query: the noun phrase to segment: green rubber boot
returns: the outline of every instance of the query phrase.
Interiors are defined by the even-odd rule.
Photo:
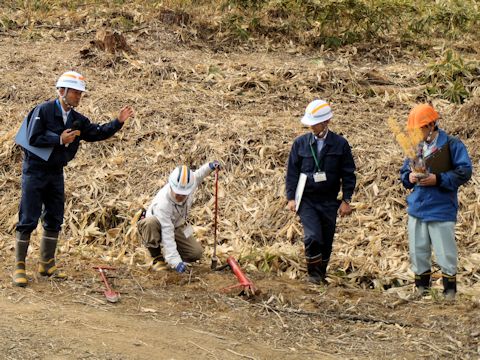
[[[15,252],[15,268],[13,273],[13,277],[12,281],[15,286],[23,287],[27,287],[28,280],[26,274],[26,258],[29,245],[30,234],[21,233],[17,231],[16,233]]]
[[[41,257],[38,269],[39,274],[43,276],[53,277],[63,279],[67,277],[66,274],[62,273],[57,267],[55,261],[55,255],[59,232],[44,230],[40,246],[40,255]]]

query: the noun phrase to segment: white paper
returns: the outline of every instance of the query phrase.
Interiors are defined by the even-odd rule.
[[[186,224],[183,230],[185,238],[190,238],[194,233],[193,228],[190,224]]]
[[[301,173],[299,177],[295,194],[295,199],[296,209],[294,210],[298,211],[301,201],[306,182],[307,178],[307,175],[303,173]]]
[[[318,172],[313,174],[314,180],[316,183],[325,181],[327,180],[325,172]]]

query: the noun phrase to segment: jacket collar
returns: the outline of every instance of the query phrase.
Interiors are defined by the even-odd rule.
[[[437,148],[439,148],[443,146],[447,143],[448,139],[448,136],[446,132],[440,129],[438,131],[438,136],[436,144]]]
[[[323,139],[324,143],[325,144],[330,143],[331,145],[331,131],[329,128],[326,135]],[[312,133],[310,133],[309,142],[309,144],[313,145],[314,144],[316,140],[316,136]],[[327,140],[330,139],[330,142]]]
[[[329,130],[325,139],[324,147],[326,145],[330,145],[334,144],[334,140],[333,137],[334,137],[333,133],[329,128]]]
[[[54,105],[54,116],[60,118],[63,125],[63,122],[63,115],[61,107],[60,101],[58,98],[52,101]],[[75,116],[75,112],[74,108],[71,108],[68,114],[67,122],[64,126],[67,128],[71,127]]]

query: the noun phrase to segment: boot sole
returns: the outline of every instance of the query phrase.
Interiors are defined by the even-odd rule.
[[[27,278],[25,269],[23,268],[16,268],[14,272],[12,278],[12,284],[18,287],[26,287],[28,282],[28,278]],[[18,264],[18,262],[17,261],[17,266]],[[19,262],[19,263],[23,263],[21,262]]]
[[[307,282],[312,283],[310,284],[321,285],[327,285],[328,283],[325,279],[321,279],[309,276],[308,278],[307,276]]]
[[[25,288],[27,286],[28,282],[22,283],[20,283],[13,281],[12,280],[12,284],[17,287],[20,287]]]
[[[40,275],[46,277],[54,279],[63,280],[67,279],[69,277],[66,275],[53,273],[51,274],[39,272]]]
[[[67,275],[61,272],[61,270],[55,265],[52,266],[46,269],[45,268],[43,264],[39,266],[38,272],[41,276],[59,279],[66,279]]]

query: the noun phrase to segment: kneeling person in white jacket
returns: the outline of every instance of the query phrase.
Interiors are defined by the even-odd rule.
[[[144,219],[138,222],[137,227],[144,244],[150,252],[154,264],[162,258],[162,251],[164,259],[170,267],[181,273],[186,270],[185,262],[192,262],[198,260],[202,257],[203,248],[195,239],[191,225],[187,224],[187,216],[194,200],[193,193],[207,175],[216,169],[221,169],[218,160],[205,164],[196,171],[192,171],[185,165],[179,166],[170,174],[168,183],[159,191],[148,208]]]

